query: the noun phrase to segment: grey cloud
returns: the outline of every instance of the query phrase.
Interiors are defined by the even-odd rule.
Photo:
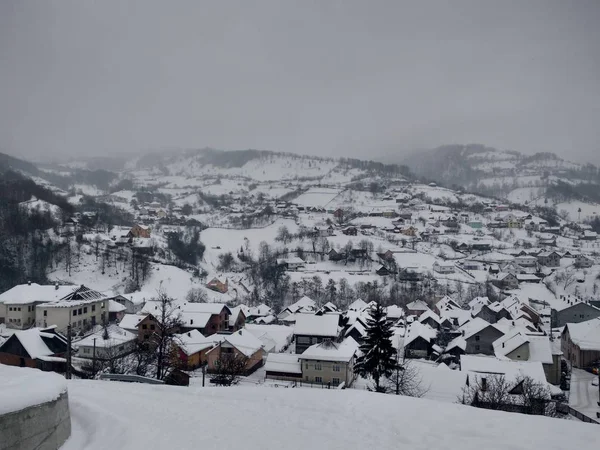
[[[216,2],[186,1],[14,1],[0,2],[0,148],[17,155],[37,157],[52,155],[101,154],[171,147],[255,148],[325,155],[367,157],[444,144],[476,142],[527,152],[553,151],[565,157],[600,162],[597,134],[600,94],[597,79],[600,67],[600,3],[596,1],[423,1],[238,1]]]

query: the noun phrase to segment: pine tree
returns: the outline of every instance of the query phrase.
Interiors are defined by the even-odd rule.
[[[360,347],[362,354],[357,360],[354,368],[354,372],[363,377],[372,376],[374,384],[373,390],[377,392],[385,392],[385,386],[381,384],[384,378],[389,378],[393,373],[395,366],[395,356],[397,352],[393,345],[391,340],[393,333],[391,329],[391,323],[387,322],[385,308],[379,302],[371,309],[369,318],[367,319],[366,336],[364,342]]]

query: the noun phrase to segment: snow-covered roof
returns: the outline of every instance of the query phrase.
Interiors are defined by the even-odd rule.
[[[446,348],[447,353],[448,352],[454,348],[458,348],[464,351],[465,351],[467,345],[466,341],[462,336],[458,336],[449,342]]]
[[[350,336],[341,343],[336,343],[330,340],[326,340],[320,343],[311,346],[300,355],[298,355],[299,359],[312,360],[342,362],[348,362],[356,355],[359,346]]]
[[[18,285],[0,294],[0,303],[13,304],[26,304],[36,302],[47,302],[56,301],[66,296],[78,288],[78,286],[44,285],[40,285],[36,283]]]
[[[525,334],[520,331],[515,331],[505,335],[493,342],[494,353],[498,357],[504,357],[510,353],[517,349],[523,345],[529,343],[529,339]]]
[[[477,317],[471,320],[463,325],[460,329],[463,334],[462,335],[465,340],[476,334],[480,332],[486,328],[491,326],[495,328],[499,331],[503,333],[503,331],[481,318]]]
[[[301,374],[302,373],[301,364],[298,355],[294,354],[278,353],[268,353],[265,365],[265,371],[270,372]]]
[[[419,311],[425,311],[429,309],[429,306],[424,301],[420,300],[416,300],[407,304],[406,307],[408,310]]]
[[[439,324],[441,324],[442,320],[435,312],[431,310],[426,310],[418,319],[418,321],[422,323],[427,319],[430,318],[432,319]]]
[[[518,378],[527,376],[546,387],[547,383],[546,378],[543,368],[542,363],[538,361],[516,361],[508,359],[501,359],[494,357],[470,355],[461,355],[460,364],[462,372],[469,372],[475,374],[480,374],[503,375],[508,382],[515,382]]]
[[[404,311],[402,307],[395,305],[391,305],[386,308],[386,316],[388,319],[395,320],[404,317]]]
[[[58,339],[62,339],[62,337],[53,333],[45,333],[44,329],[37,328],[15,331],[12,337],[18,339],[21,344],[32,359],[40,358],[41,357],[54,355],[54,353],[47,345],[42,338]]]
[[[321,316],[310,314],[297,314],[294,329],[294,334],[297,335],[320,336],[329,337],[334,337],[338,335],[338,327],[339,315],[330,315],[326,314]]]
[[[222,342],[227,342],[230,344],[247,357],[250,357],[263,348],[263,342],[255,336],[252,333],[242,329],[230,335],[222,335]]]
[[[211,313],[183,311],[179,313],[179,318],[184,328],[205,328],[209,321],[212,316]]]
[[[360,321],[356,321],[347,329],[344,335],[347,336],[354,330],[356,330],[361,336],[365,336],[366,334],[366,329]]]
[[[116,325],[111,325],[107,327],[108,335],[108,339],[104,339],[104,330],[101,328],[97,331],[72,344],[76,347],[88,346],[93,347],[94,345],[94,338],[96,347],[113,347],[124,343],[133,341],[137,339],[137,335],[127,330]]]
[[[407,346],[412,342],[419,337],[425,339],[428,343],[437,336],[437,331],[427,325],[415,321],[408,326],[404,340],[404,345]]]
[[[175,335],[175,342],[180,349],[187,355],[189,356],[205,349],[213,347],[214,339],[210,337],[206,337],[196,329],[183,333]]]
[[[110,301],[109,299],[109,312],[114,312],[116,313],[121,312],[126,310],[127,308],[121,304],[111,299]]]
[[[353,311],[362,311],[368,307],[367,303],[365,302],[361,299],[357,299],[349,305],[348,310]]]
[[[118,326],[126,330],[137,330],[139,323],[147,317],[147,314],[125,314],[119,322]]]
[[[591,350],[600,351],[600,318],[596,318],[588,321],[577,323],[569,323],[566,325],[572,342],[582,350]]]

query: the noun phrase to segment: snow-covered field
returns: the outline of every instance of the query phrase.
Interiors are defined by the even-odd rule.
[[[61,450],[83,450],[194,449],[199,447],[226,449],[335,449],[344,450],[360,448],[429,450],[433,448],[458,448],[462,450],[523,449],[563,450],[589,447],[599,437],[596,425],[532,416],[482,410],[456,404],[437,403],[427,400],[372,393],[356,390],[293,389],[260,387],[204,388],[186,388],[110,382],[73,380],[68,384],[73,433]]]

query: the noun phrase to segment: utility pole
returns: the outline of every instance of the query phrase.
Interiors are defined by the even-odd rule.
[[[206,368],[206,364],[203,364],[202,367],[202,387],[205,387],[205,380]]]
[[[71,333],[71,325],[70,322],[67,328],[67,364],[66,371],[65,375],[66,379],[71,379],[71,338],[72,340]]]
[[[98,338],[93,338],[93,374],[95,378],[96,372],[96,339]]]

